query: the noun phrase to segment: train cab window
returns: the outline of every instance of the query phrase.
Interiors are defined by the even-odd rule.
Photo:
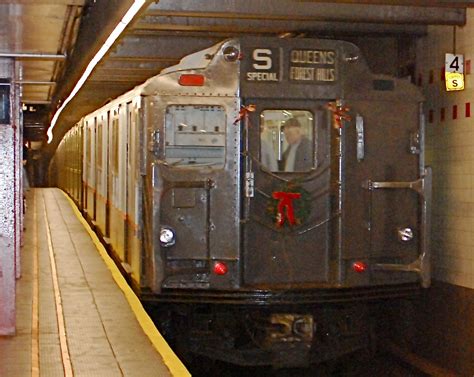
[[[294,110],[264,110],[260,116],[260,162],[265,169],[274,172],[306,172],[315,167],[314,152],[315,129],[314,124],[314,117],[312,113],[308,111]]]
[[[171,105],[166,109],[165,128],[165,160],[171,166],[179,168],[196,168],[207,167],[215,169],[219,169],[224,167],[225,157],[225,143],[226,117],[224,108],[220,106],[202,105]]]

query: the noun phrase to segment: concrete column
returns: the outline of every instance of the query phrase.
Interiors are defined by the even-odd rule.
[[[21,179],[19,161],[20,142],[19,137],[20,132],[18,94],[14,85],[9,85],[14,79],[14,60],[0,60],[0,184],[0,335],[15,335],[15,279],[17,275],[17,261],[19,254],[21,215],[22,217],[20,201],[22,197],[20,186]]]

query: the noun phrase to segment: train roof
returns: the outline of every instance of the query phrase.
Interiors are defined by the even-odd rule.
[[[284,39],[273,37],[242,37],[224,40],[208,48],[183,57],[179,63],[165,69],[130,91],[118,97],[89,115],[93,115],[105,108],[109,109],[143,95],[176,95],[183,91],[178,83],[179,75],[186,73],[205,74],[207,82],[202,88],[194,88],[197,94],[205,94],[225,96],[251,95],[256,97],[277,98],[327,99],[342,98],[372,98],[376,100],[408,100],[424,101],[418,88],[407,80],[383,75],[376,75],[371,72],[359,48],[350,42],[339,40],[300,38]],[[252,55],[255,50],[269,50],[279,57],[272,62],[280,72],[277,81],[285,85],[285,90],[275,90],[275,82],[250,80],[246,77],[252,64]],[[334,51],[337,56],[332,63],[327,61],[317,65],[307,59],[308,55],[324,51]],[[220,64],[226,59],[224,52],[227,46],[235,47],[239,52],[238,59],[230,64]],[[312,73],[313,68],[318,70],[320,81],[305,81]],[[291,78],[288,73],[295,66],[300,76]],[[188,87],[186,93],[193,93]],[[209,87],[205,88],[209,81]]]

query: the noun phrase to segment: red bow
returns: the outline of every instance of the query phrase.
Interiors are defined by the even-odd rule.
[[[277,226],[280,227],[284,225],[285,219],[285,214],[284,210],[286,209],[286,216],[290,225],[296,225],[296,220],[294,216],[293,200],[301,198],[301,193],[283,192],[273,192],[272,197],[279,200],[277,209],[278,213],[277,216]]]
[[[347,107],[341,106],[334,102],[329,102],[326,106],[326,108],[332,112],[334,126],[337,128],[342,128],[342,122],[343,120],[347,121],[351,121],[351,117],[346,113],[351,110]]]
[[[237,124],[239,122],[243,119],[247,117],[249,112],[253,112],[256,110],[256,106],[252,104],[251,104],[247,106],[242,106],[239,112],[239,116],[238,117],[234,122],[233,124]]]

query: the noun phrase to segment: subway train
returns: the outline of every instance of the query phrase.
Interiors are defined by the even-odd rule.
[[[184,57],[180,62],[82,118],[63,138],[50,164],[51,180],[71,196],[93,226],[168,341],[184,356],[197,355],[240,365],[291,367],[323,362],[372,347],[375,325],[370,305],[412,295],[430,284],[430,244],[431,169],[425,166],[423,99],[418,88],[407,80],[372,73],[358,47],[346,41],[300,38],[245,37],[230,39]]]

